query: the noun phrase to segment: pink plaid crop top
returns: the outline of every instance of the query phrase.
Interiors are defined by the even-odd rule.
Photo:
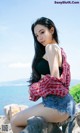
[[[51,76],[50,76],[49,72],[50,74],[49,70],[47,75],[47,73],[45,73],[45,76],[39,80],[39,81],[32,84],[29,89],[30,94],[30,98],[28,99],[35,101],[39,99],[41,97],[45,97],[50,94],[53,94],[54,95],[63,97],[69,93],[69,87],[71,78],[70,67],[70,66],[67,61],[66,56],[66,55],[63,49],[61,47],[62,61],[63,59],[62,63],[62,67],[61,74],[59,79],[55,77]]]

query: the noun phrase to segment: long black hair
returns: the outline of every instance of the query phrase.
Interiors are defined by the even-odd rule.
[[[29,81],[30,83],[30,85],[35,82],[39,81],[39,80],[41,77],[41,75],[37,72],[36,67],[37,64],[45,53],[45,46],[44,46],[38,42],[36,37],[34,33],[34,29],[37,24],[43,25],[44,26],[48,28],[50,30],[53,26],[54,30],[53,36],[54,40],[58,43],[57,44],[59,43],[58,39],[57,30],[54,23],[53,22],[53,21],[48,18],[42,17],[38,19],[37,18],[36,22],[33,23],[31,27],[32,32],[34,40],[34,45],[35,53],[32,64],[32,73]]]

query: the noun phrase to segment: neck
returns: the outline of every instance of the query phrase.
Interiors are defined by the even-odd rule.
[[[57,42],[53,39],[50,44],[57,44]]]

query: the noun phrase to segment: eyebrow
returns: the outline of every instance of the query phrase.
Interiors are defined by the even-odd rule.
[[[40,32],[45,29],[41,29],[41,30],[38,31]],[[37,33],[34,34],[37,35]]]

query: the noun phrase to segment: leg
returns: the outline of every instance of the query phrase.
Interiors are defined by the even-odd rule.
[[[40,116],[44,118],[47,122],[60,122],[64,121],[68,118],[68,114],[61,113],[56,110],[46,107],[43,107],[45,106],[41,103],[39,104],[34,106],[28,109],[26,109],[22,111],[17,114],[12,118],[11,122],[13,133],[19,133],[27,124],[27,119],[33,116]]]

